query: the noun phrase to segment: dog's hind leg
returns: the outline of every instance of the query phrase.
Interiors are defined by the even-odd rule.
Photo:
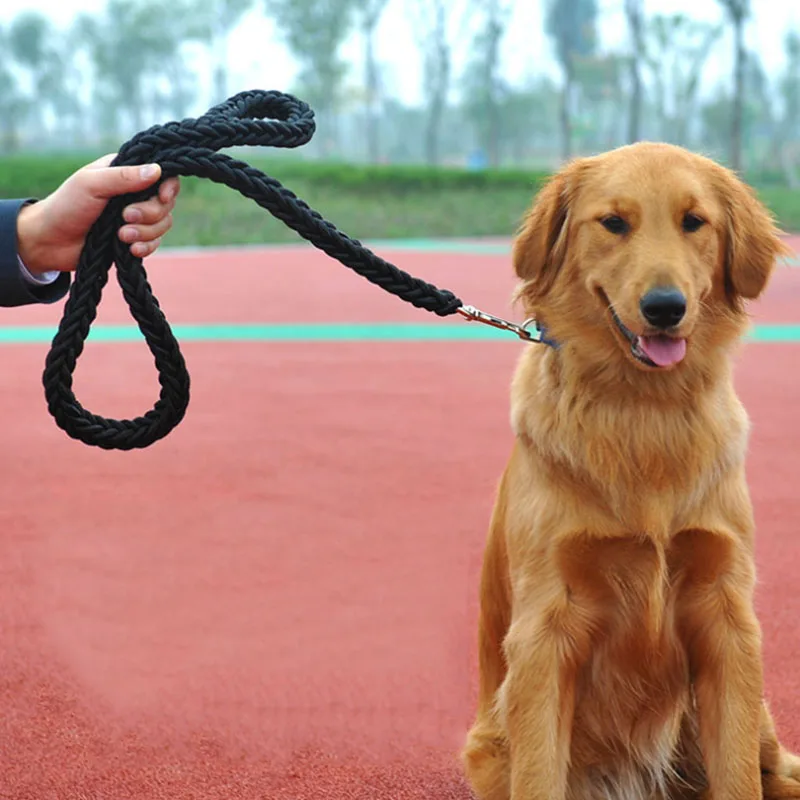
[[[496,712],[496,697],[507,672],[503,651],[503,642],[510,623],[510,596],[508,567],[504,534],[505,500],[505,477],[501,482],[493,513],[483,560],[480,593],[480,611],[478,637],[479,675],[479,693],[477,714],[462,753],[462,760],[468,779],[480,800],[508,800],[510,794],[508,745],[505,732]]]

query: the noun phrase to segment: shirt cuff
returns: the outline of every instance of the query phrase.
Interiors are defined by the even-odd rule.
[[[23,262],[21,258],[17,256],[21,274],[24,280],[29,283],[38,286],[46,286],[56,281],[60,275],[60,271],[54,270],[46,271],[42,273],[34,273],[29,270]]]

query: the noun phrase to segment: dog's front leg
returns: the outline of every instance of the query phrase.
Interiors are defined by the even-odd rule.
[[[525,615],[512,623],[504,645],[508,670],[499,694],[499,709],[505,723],[509,743],[511,800],[564,800],[567,789],[570,748],[575,702],[575,685],[578,666],[586,655],[589,643],[587,621],[571,601],[566,590],[562,599],[545,608],[528,605]]]
[[[697,707],[700,743],[708,779],[710,800],[760,800],[762,793],[760,766],[760,728],[762,693],[761,646],[760,629],[752,607],[750,580],[745,571],[719,575],[711,582],[694,586],[684,607],[683,616]]]

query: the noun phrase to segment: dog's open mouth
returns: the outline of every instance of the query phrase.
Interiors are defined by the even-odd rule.
[[[634,358],[647,366],[657,368],[664,368],[673,366],[681,362],[685,356],[687,347],[686,339],[673,337],[664,334],[644,335],[637,335],[624,325],[612,305],[608,303],[611,316],[616,326],[620,332],[630,344],[630,351]]]

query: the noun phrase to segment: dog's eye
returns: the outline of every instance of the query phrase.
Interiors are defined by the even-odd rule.
[[[629,231],[629,224],[623,219],[616,215],[610,215],[601,219],[600,222],[611,234],[622,235]]]
[[[695,232],[705,224],[705,220],[694,214],[690,213],[686,213],[683,218],[682,223],[683,232],[691,233]]]

